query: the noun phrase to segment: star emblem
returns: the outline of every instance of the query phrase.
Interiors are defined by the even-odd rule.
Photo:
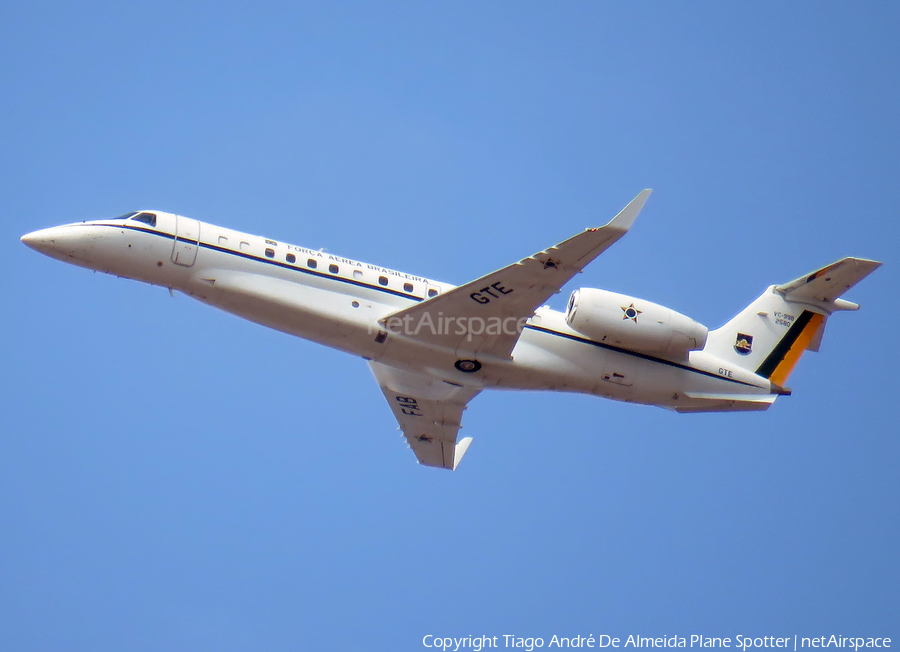
[[[433,437],[428,436],[424,434],[420,434],[416,439],[421,442],[427,442],[429,443],[433,441]]]
[[[643,312],[637,309],[636,309],[633,302],[627,307],[621,307],[623,311],[623,320],[629,319],[636,323],[637,323],[637,316]]]
[[[553,269],[558,268],[560,261],[553,259],[549,257],[545,260],[541,261],[544,269]]]

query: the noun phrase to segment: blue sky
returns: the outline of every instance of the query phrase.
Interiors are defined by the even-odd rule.
[[[681,635],[900,636],[897,402],[898,107],[900,11],[890,3],[233,3],[4,3],[0,25],[0,149],[4,386],[0,419],[0,648],[11,650],[415,650],[424,636]],[[463,283],[607,220],[644,186],[656,189],[634,229],[554,300],[559,309],[576,285],[601,287],[660,302],[716,328],[764,290],[850,254],[887,263],[848,295],[863,310],[830,319],[821,354],[807,354],[789,381],[795,392],[764,414],[688,416],[581,396],[492,392],[471,404],[463,432],[475,441],[456,474],[417,467],[363,361],[240,320],[164,290],[88,272],[40,256],[18,242],[22,233],[55,224],[156,208],[454,283]]]

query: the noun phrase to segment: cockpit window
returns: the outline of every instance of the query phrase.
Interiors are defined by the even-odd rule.
[[[128,213],[114,218],[110,218],[110,219],[115,220],[124,220],[132,217],[138,214],[138,212],[130,212]]]
[[[134,214],[133,220],[145,223],[152,227],[155,227],[157,222],[157,218],[155,214],[151,213],[143,212],[138,214]]]

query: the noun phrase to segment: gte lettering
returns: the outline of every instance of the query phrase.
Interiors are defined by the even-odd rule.
[[[413,416],[425,416],[419,411],[418,400],[412,397],[396,396],[395,399],[400,405],[402,414]]]
[[[509,289],[503,286],[502,282],[498,281],[488,286],[470,294],[470,298],[481,304],[485,304],[490,303],[492,297],[495,299],[507,294],[512,293],[514,289]]]

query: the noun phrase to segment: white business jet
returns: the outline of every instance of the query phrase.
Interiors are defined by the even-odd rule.
[[[859,309],[839,296],[882,264],[875,261],[848,257],[789,283],[774,285],[722,327],[712,330],[668,308],[633,297],[593,288],[575,289],[564,313],[543,305],[570,280],[628,231],[651,192],[645,189],[605,226],[584,231],[559,244],[460,287],[236,231],[166,212],[144,211],[36,231],[21,237],[27,246],[64,262],[168,288],[269,327],[366,358],[407,440],[421,464],[455,470],[472,440],[457,437],[467,403],[486,388],[579,392],[686,412],[766,410],[778,396],[791,393],[784,384],[804,350],[818,351],[827,318],[835,311]]]

